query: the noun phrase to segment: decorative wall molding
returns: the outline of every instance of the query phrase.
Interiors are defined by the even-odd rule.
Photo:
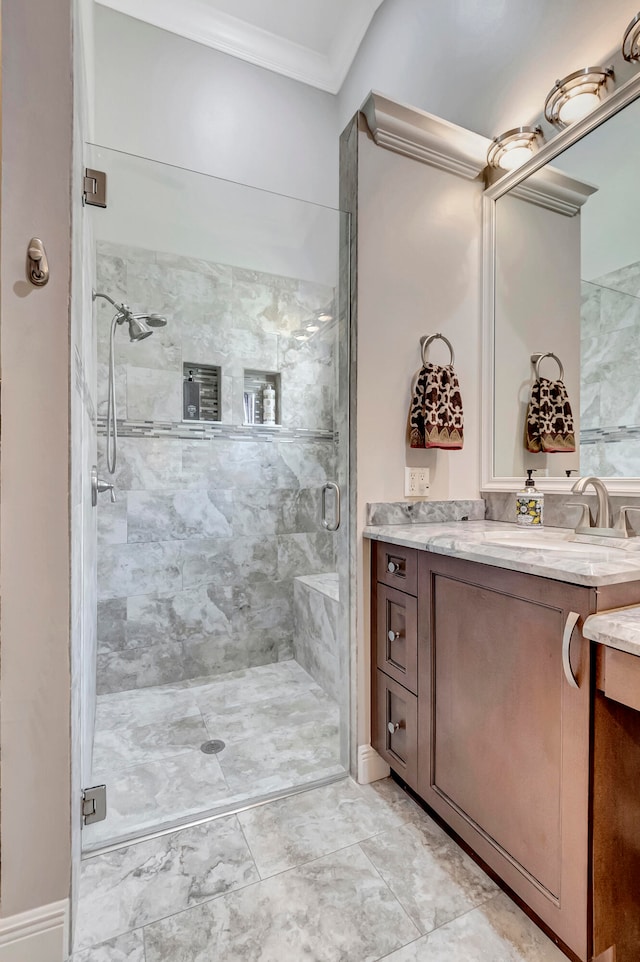
[[[579,181],[551,167],[547,167],[533,175],[526,181],[515,187],[511,190],[510,195],[524,200],[554,212],[571,217],[576,215],[592,194],[596,193],[598,188],[588,183]]]
[[[390,770],[388,765],[371,745],[360,745],[358,748],[358,764],[357,779],[359,784],[369,784],[375,781],[389,776]]]
[[[359,3],[344,3],[342,19],[327,54],[297,43],[216,9],[213,5],[199,0],[138,0],[97,0],[102,5],[230,55],[334,94],[338,93],[374,14],[382,0],[363,0]]]
[[[367,124],[376,144],[427,164],[472,180],[478,177],[486,166],[486,155],[491,140],[413,107],[398,103],[373,90],[369,95],[362,108]]]
[[[278,425],[271,426],[259,424],[245,425],[226,424],[221,422],[191,421],[172,422],[158,421],[141,421],[126,419],[118,419],[117,424],[118,436],[132,438],[172,438],[208,441],[218,439],[241,441],[309,441],[338,442],[338,432],[297,428],[289,428]],[[97,435],[103,437],[107,435],[107,418],[101,415],[97,419]]]
[[[58,962],[63,962],[68,953],[68,936],[69,900],[64,900],[43,906],[6,918],[0,918],[0,962]]]

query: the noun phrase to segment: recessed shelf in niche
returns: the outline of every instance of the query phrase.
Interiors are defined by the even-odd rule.
[[[264,407],[265,389],[272,388],[275,394],[275,425],[281,425],[281,407],[280,374],[272,372],[254,370],[244,370],[243,385],[244,423],[260,425],[265,423],[265,412]]]
[[[183,421],[221,421],[221,369],[217,366],[208,366],[184,362],[183,368],[184,380],[186,383],[191,379],[198,387],[193,398],[187,385],[184,386],[183,413]]]

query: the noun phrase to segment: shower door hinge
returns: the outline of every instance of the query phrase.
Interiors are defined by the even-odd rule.
[[[86,168],[83,184],[83,203],[103,208],[107,208],[106,197],[106,173],[94,169]]]
[[[82,793],[82,813],[83,823],[86,825],[106,819],[107,810],[106,801],[106,785],[103,784],[84,789]]]

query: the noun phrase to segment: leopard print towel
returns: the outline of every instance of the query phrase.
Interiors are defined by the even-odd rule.
[[[458,379],[451,364],[444,367],[428,362],[422,368],[418,374],[413,391],[409,416],[409,440],[411,448],[430,448],[461,449],[463,445],[463,409]]]
[[[525,424],[525,447],[527,451],[537,453],[570,453],[576,451],[573,416],[566,388],[563,382],[559,380],[554,381],[544,378],[538,378],[532,388]]]

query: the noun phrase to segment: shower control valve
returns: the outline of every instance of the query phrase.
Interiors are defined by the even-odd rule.
[[[99,493],[110,492],[110,499],[112,503],[116,503],[116,497],[113,483],[105,481],[98,477],[97,467],[93,465],[91,473],[91,487],[92,505],[96,507]]]

